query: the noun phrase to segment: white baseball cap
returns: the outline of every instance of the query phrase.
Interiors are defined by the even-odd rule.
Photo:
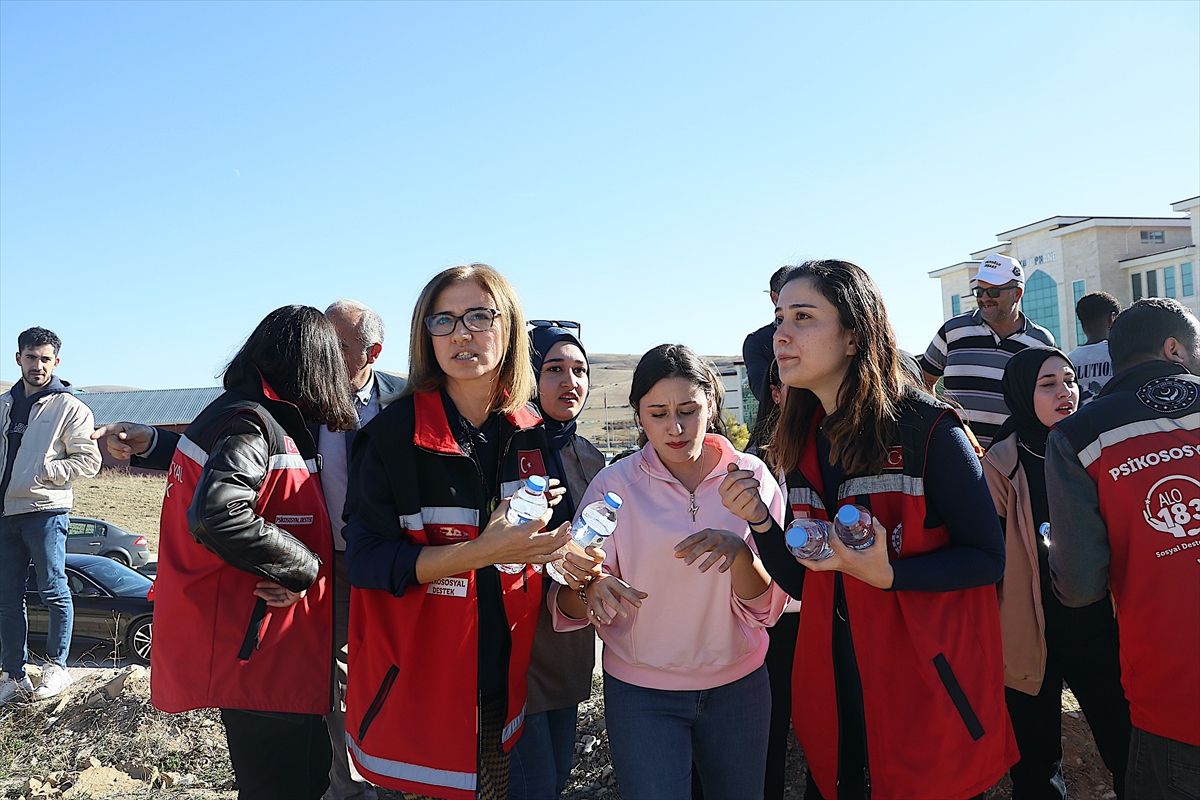
[[[1019,285],[1023,285],[1025,281],[1024,272],[1018,261],[1008,256],[997,254],[993,254],[986,257],[981,264],[978,272],[974,277],[974,281],[982,281],[995,286],[1001,286],[1016,281]]]

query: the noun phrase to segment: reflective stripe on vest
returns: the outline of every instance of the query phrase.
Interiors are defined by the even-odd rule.
[[[400,526],[407,530],[421,530],[428,524],[453,525],[463,525],[479,528],[479,509],[460,507],[424,507],[419,514],[400,515],[399,520]]]
[[[1111,446],[1135,437],[1155,433],[1182,430],[1200,430],[1200,412],[1175,419],[1161,418],[1133,422],[1101,433],[1096,439],[1078,454],[1081,465],[1086,469],[1099,457],[1105,447]]]
[[[788,494],[788,499],[789,503],[794,509],[798,506],[806,506],[811,509],[826,510],[820,498],[818,493],[812,489],[807,487],[794,487],[789,489]]]
[[[891,493],[900,493],[911,496],[924,496],[923,478],[900,474],[883,474],[871,476],[850,478],[844,480],[839,490],[839,500],[860,495],[865,495]]]
[[[468,791],[475,791],[477,778],[475,773],[457,772],[391,760],[366,754],[357,744],[348,730],[346,736],[347,745],[358,763],[376,774],[430,786],[437,786]]]
[[[179,440],[176,448],[179,453],[203,467],[206,463],[209,456],[204,450],[185,436],[181,436]]]
[[[501,744],[506,743],[513,736],[523,723],[526,715],[527,703],[522,706],[521,710],[513,720],[509,724],[504,727],[501,737]]]

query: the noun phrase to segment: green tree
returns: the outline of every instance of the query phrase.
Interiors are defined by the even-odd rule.
[[[723,411],[723,421],[726,427],[727,437],[738,451],[743,451],[749,442],[750,434],[749,430],[745,424],[737,421],[733,414],[729,411]]]

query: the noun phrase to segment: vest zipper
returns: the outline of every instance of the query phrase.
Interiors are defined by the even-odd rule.
[[[380,711],[384,702],[389,695],[399,671],[398,666],[392,665],[387,671],[374,699],[361,720],[357,740],[361,744],[371,724]]]

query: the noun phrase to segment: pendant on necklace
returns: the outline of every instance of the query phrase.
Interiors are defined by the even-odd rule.
[[[694,492],[690,496],[690,505],[689,510],[691,514],[692,520],[694,523],[696,520],[696,515],[699,509],[696,503]]]

